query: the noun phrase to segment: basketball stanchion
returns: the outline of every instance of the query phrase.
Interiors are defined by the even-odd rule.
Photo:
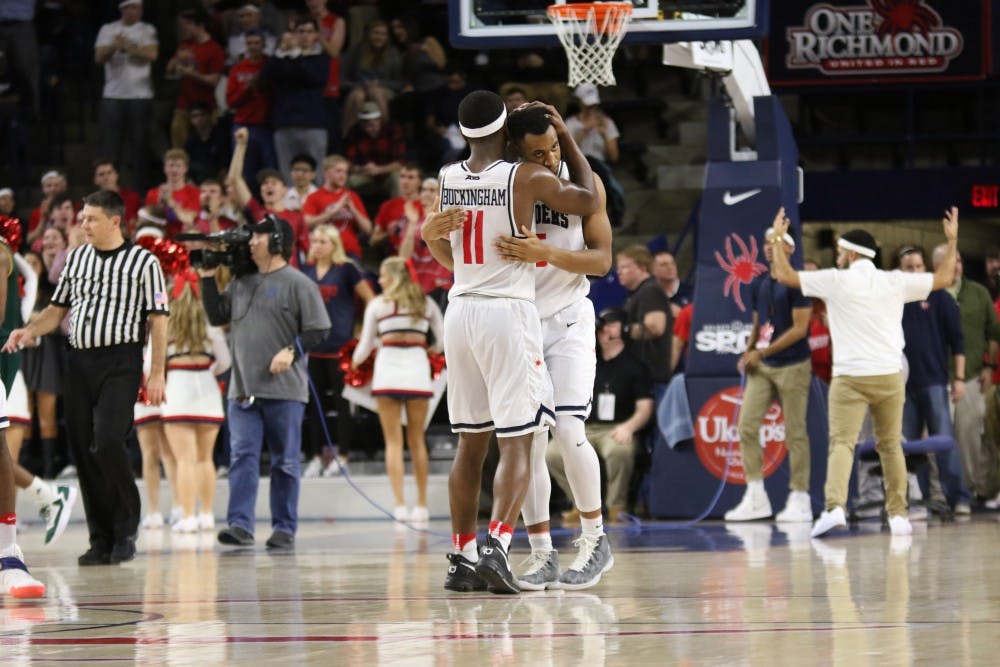
[[[591,2],[589,3],[559,4],[550,5],[547,9],[547,14],[566,53],[569,65],[568,83],[571,88],[584,83],[607,86],[615,85],[616,81],[612,67],[612,59],[626,32],[632,16],[633,8],[631,2]]]

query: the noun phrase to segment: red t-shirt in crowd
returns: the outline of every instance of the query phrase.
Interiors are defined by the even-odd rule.
[[[813,308],[810,321],[808,340],[811,356],[812,373],[829,384],[832,377],[832,348],[829,328],[823,323],[823,316],[826,311],[825,303],[818,299],[813,299]]]
[[[402,240],[403,233],[408,223],[405,210],[407,198],[399,196],[388,200],[381,205],[374,221],[374,225],[384,230],[395,252],[398,253]],[[419,200],[414,200],[413,203],[421,220],[424,216],[423,205]]]
[[[330,58],[330,63],[328,79],[323,94],[324,97],[339,97],[339,80],[340,56],[334,58]],[[321,20],[319,30],[324,41],[330,39],[334,31],[335,26],[340,17],[332,12],[328,12]]]
[[[680,310],[676,317],[674,322],[673,333],[674,337],[678,338],[687,344],[690,340],[690,334],[693,309],[693,303],[688,303]]]
[[[213,40],[209,39],[204,42],[198,43],[191,40],[185,40],[178,45],[177,55],[183,64],[194,67],[198,73],[203,74],[223,73],[225,66],[226,55],[223,48]],[[208,105],[210,109],[215,109],[216,105],[213,87],[200,82],[191,77],[184,76],[180,80],[176,108],[186,109],[196,102],[203,102]]]
[[[307,255],[310,247],[309,229],[305,222],[301,211],[286,209],[280,211],[266,208],[258,201],[252,198],[247,207],[250,214],[252,223],[258,222],[268,214],[273,214],[289,222],[294,232],[294,245],[290,263],[296,267],[300,267],[300,254],[302,260]]]
[[[126,228],[129,234],[135,229],[138,216],[138,212],[142,205],[142,199],[139,193],[134,191],[123,188],[119,188],[118,193],[121,197],[125,205],[125,222]]]
[[[449,290],[453,283],[453,277],[452,272],[436,261],[427,245],[420,236],[420,228],[423,223],[422,219],[417,224],[414,234],[415,234],[413,251],[410,258],[418,275],[419,283],[426,294],[436,289]]]
[[[230,69],[226,89],[226,102],[234,112],[234,123],[242,125],[255,125],[266,124],[270,118],[271,103],[270,97],[261,90],[259,86],[255,86],[248,91],[248,84],[258,76],[265,63],[263,59],[259,62],[254,62],[243,58]]]
[[[366,213],[363,202],[357,193],[346,188],[342,188],[334,192],[322,187],[307,197],[302,209],[303,215],[315,216],[320,214],[329,206],[338,202],[345,197],[349,197],[358,211]],[[346,201],[328,222],[338,229],[346,253],[360,259],[362,254],[360,242],[357,235],[358,223]]]
[[[200,211],[200,190],[197,186],[186,184],[181,188],[173,191],[172,196],[176,205],[186,211],[196,214]],[[167,237],[172,238],[181,231],[183,225],[177,218],[172,209],[168,206],[168,220],[166,230]],[[160,203],[167,205],[160,201],[160,191],[158,186],[148,191],[145,200],[145,206]]]

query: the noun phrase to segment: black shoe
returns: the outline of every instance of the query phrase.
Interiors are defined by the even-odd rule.
[[[515,594],[521,592],[519,587],[510,567],[507,555],[500,543],[491,536],[487,536],[485,545],[480,552],[480,558],[475,567],[476,574],[487,581],[489,592],[500,594]]]
[[[219,531],[218,536],[218,540],[221,544],[240,546],[251,546],[255,543],[253,534],[238,526],[229,526]]]
[[[90,549],[78,558],[78,564],[81,566],[87,566],[111,564],[111,556],[109,552],[91,545]]]
[[[460,554],[451,553],[446,555],[450,563],[445,581],[444,588],[451,591],[464,592],[485,591],[488,583],[476,573],[475,564]]]
[[[266,547],[269,549],[277,549],[290,550],[294,549],[294,535],[280,530],[275,530],[266,542]]]
[[[110,564],[115,564],[132,560],[136,556],[135,537],[128,537],[116,543],[113,548],[110,555],[109,560]]]

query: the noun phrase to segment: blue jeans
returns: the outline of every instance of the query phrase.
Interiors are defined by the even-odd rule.
[[[301,427],[306,404],[297,401],[269,399],[257,399],[248,407],[230,398],[227,411],[230,434],[231,456],[228,478],[230,489],[227,517],[229,526],[238,526],[253,534],[255,519],[255,509],[259,480],[260,454],[263,442],[268,443],[271,459],[270,506],[273,528],[294,535],[297,527],[297,512],[300,488]]]
[[[927,387],[907,389],[903,415],[903,435],[908,440],[921,439],[925,426],[928,435],[953,435],[948,393],[946,385],[932,385]],[[958,451],[953,450],[948,452],[938,453],[936,459],[941,483],[945,494],[949,502],[968,502],[971,495],[962,482]]]

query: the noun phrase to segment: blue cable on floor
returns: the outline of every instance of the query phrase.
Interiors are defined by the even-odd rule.
[[[337,465],[341,476],[346,480],[350,487],[369,503],[373,507],[384,514],[395,522],[415,532],[425,533],[451,540],[451,534],[432,530],[416,526],[410,523],[397,521],[392,513],[369,496],[354,482],[346,467],[341,464],[339,457],[335,456],[334,461]],[[319,416],[319,420],[327,445],[333,448],[332,438],[329,432],[319,395],[311,377],[307,371],[306,376]],[[297,337],[295,343],[301,357],[305,359],[305,353]]]

